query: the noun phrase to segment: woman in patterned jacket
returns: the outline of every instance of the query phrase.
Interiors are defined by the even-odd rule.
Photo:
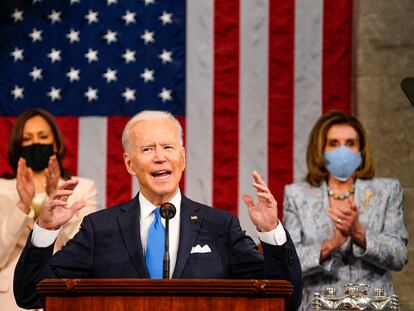
[[[403,216],[403,193],[398,180],[389,178],[374,178],[374,167],[365,131],[360,122],[354,117],[339,111],[331,111],[320,117],[311,132],[306,156],[308,171],[305,181],[285,186],[284,211],[283,225],[290,233],[300,259],[303,272],[304,289],[301,310],[310,310],[314,292],[322,293],[326,287],[335,287],[339,295],[343,294],[342,289],[346,283],[367,283],[371,288],[383,288],[387,296],[394,293],[390,272],[401,270],[408,261],[407,248],[408,235]]]

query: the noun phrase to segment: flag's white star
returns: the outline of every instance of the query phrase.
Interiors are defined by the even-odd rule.
[[[89,20],[88,21],[88,24],[95,23],[99,22],[98,21],[98,12],[90,10],[89,10],[87,15],[85,15],[85,19]]]
[[[88,63],[90,63],[94,61],[98,61],[98,55],[97,57],[98,51],[96,50],[92,50],[94,49],[89,48],[87,54],[86,52],[85,56],[88,60]]]
[[[32,43],[37,42],[35,41],[39,41],[39,42],[43,40],[42,35],[42,30],[37,30],[35,27],[29,35],[32,39]]]
[[[70,0],[71,2],[70,3],[71,5],[75,3],[80,3],[80,0]]]
[[[149,68],[145,68],[143,73],[141,74],[140,75],[141,78],[143,78],[145,83],[147,83],[149,81],[154,81],[154,71],[152,70],[147,69]]]
[[[152,43],[154,42],[154,34],[156,33],[152,32],[151,32],[147,30],[145,30],[143,35],[141,35],[141,37],[144,41],[145,44]]]
[[[159,57],[162,61],[163,64],[170,62],[172,62],[172,52],[170,51],[166,51],[168,50],[163,49],[161,55],[160,53]]]
[[[162,14],[159,18],[159,20],[161,20],[163,25],[170,24],[172,23],[172,19],[173,15],[172,13],[169,13],[165,11],[164,10]]]
[[[9,54],[14,58],[14,62],[18,61],[19,60],[23,60],[24,58],[23,53],[23,49],[18,49],[16,46],[14,50],[14,51]]]
[[[61,12],[59,11],[52,10],[51,14],[47,16],[51,20],[51,24],[58,23],[56,22],[61,22],[61,16],[60,18]]]
[[[57,50],[53,48],[52,48],[51,52],[48,54],[47,55],[48,58],[50,58],[52,63],[55,63],[57,61],[61,61],[61,54],[60,56],[61,50]]]
[[[162,90],[158,95],[162,100],[162,102],[171,101],[172,99],[172,91],[165,88],[162,88]]]
[[[32,77],[33,81],[40,80],[42,80],[43,76],[42,75],[42,69],[35,67],[33,67],[33,70],[28,74]]]
[[[25,98],[24,97],[24,93],[23,95],[24,89],[25,88],[20,88],[19,86],[15,85],[14,89],[11,92],[11,93],[14,97],[14,100],[16,100],[20,98],[21,99]]]
[[[54,100],[60,100],[61,98],[61,94],[60,96],[61,89],[57,88],[56,88],[52,86],[50,90],[46,95],[50,97],[52,102],[56,101]]]
[[[145,6],[152,4],[155,4],[155,0],[144,0],[145,4]]]
[[[116,39],[117,33],[118,32],[113,32],[110,30],[108,30],[106,34],[102,37],[107,41],[107,44],[110,44],[114,42],[117,42],[117,37]]]
[[[135,101],[136,98],[135,95],[136,90],[135,89],[131,89],[127,87],[123,93],[122,94],[122,95],[125,99],[126,102],[133,101]]]
[[[110,6],[112,4],[117,4],[117,0],[107,0],[107,5]]]
[[[16,8],[12,14],[11,15],[12,19],[13,17],[14,23],[20,22],[18,21],[23,21],[23,11]]]
[[[71,67],[69,72],[66,73],[66,76],[69,78],[70,82],[77,81],[81,80],[80,79],[79,74],[80,76],[80,71],[79,69],[75,69],[72,67]]]
[[[122,16],[122,18],[125,22],[126,25],[128,25],[132,23],[136,23],[135,17],[136,13],[137,12],[132,12],[128,10],[124,13],[126,14]]]
[[[88,87],[88,89],[84,94],[86,98],[87,96],[88,102],[94,101],[92,100],[96,100],[98,99],[97,92],[98,94],[98,89],[95,89],[91,87]]]
[[[107,83],[109,83],[113,81],[117,81],[117,76],[116,78],[117,70],[112,70],[111,68],[107,68],[106,72],[103,75],[104,79],[105,78]]]
[[[80,32],[78,31],[73,30],[75,29],[71,29],[69,33],[66,36],[70,41],[71,44],[75,42],[79,42],[80,40],[79,36]]]
[[[121,57],[125,59],[125,63],[135,62],[135,56],[136,52],[134,51],[132,51],[128,49],[126,49],[125,53]]]

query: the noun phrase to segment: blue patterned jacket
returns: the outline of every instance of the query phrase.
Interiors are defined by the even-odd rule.
[[[299,256],[303,273],[303,297],[301,310],[311,310],[311,303],[314,292],[322,293],[325,287],[334,287],[338,289],[338,294],[342,293],[343,285],[347,283],[368,283],[372,288],[383,287],[387,296],[394,293],[390,270],[401,270],[407,262],[408,258],[407,249],[408,235],[403,216],[403,192],[398,180],[386,178],[374,178],[370,180],[357,179],[355,183],[355,196],[354,201],[360,212],[360,220],[366,229],[366,250],[349,240],[339,250],[335,251],[323,262],[319,262],[321,246],[323,242],[332,238],[335,231],[334,225],[327,214],[329,207],[329,198],[327,192],[327,185],[324,181],[320,187],[314,187],[305,182],[292,184],[285,187],[283,226],[289,231]]]

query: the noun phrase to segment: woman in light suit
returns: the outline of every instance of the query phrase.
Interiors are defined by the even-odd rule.
[[[63,143],[63,138],[52,115],[43,109],[32,109],[21,114],[17,119],[12,130],[9,143],[8,157],[10,166],[13,170],[13,174],[0,179],[0,310],[22,310],[16,305],[13,294],[13,275],[15,266],[32,228],[48,196],[55,191],[59,183],[71,178],[62,163],[65,153],[65,147]],[[62,227],[55,244],[55,251],[59,249],[77,232],[83,216],[97,210],[97,193],[95,183],[90,180],[78,177],[79,184],[73,194],[69,199],[68,207],[78,200],[83,200],[86,205],[71,221]]]
[[[348,283],[367,283],[371,288],[383,288],[387,296],[394,293],[391,277],[391,270],[397,271],[402,269],[408,260],[407,249],[408,236],[403,215],[403,193],[398,180],[389,178],[374,178],[374,168],[365,131],[360,122],[354,117],[339,111],[331,111],[320,117],[311,131],[306,157],[308,170],[306,181],[285,186],[283,225],[290,233],[300,258],[303,273],[304,289],[301,310],[310,310],[314,292],[322,293],[326,287],[335,287],[338,291],[338,295],[342,293],[343,286]]]

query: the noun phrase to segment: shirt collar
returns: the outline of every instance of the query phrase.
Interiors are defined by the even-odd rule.
[[[140,219],[142,220],[148,217],[153,211],[153,210],[158,207],[154,205],[141,193],[143,192],[139,192],[140,213]],[[181,197],[182,199],[181,193],[179,188],[177,192],[170,201],[175,207],[176,209],[176,214],[173,218],[173,219],[178,218],[178,220],[180,215],[181,201]]]

